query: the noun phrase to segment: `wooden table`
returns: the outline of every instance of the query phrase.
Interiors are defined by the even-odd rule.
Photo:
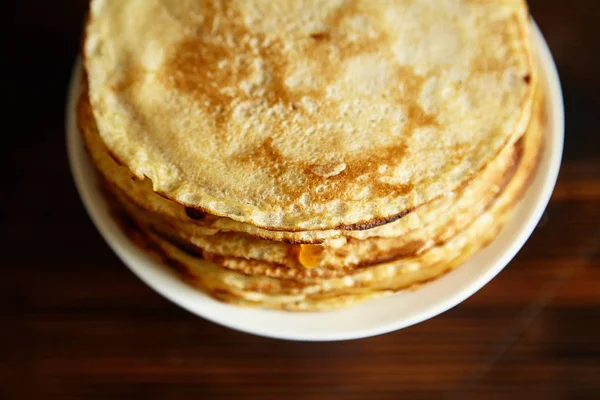
[[[4,109],[1,151],[0,232],[2,276],[0,280],[0,399],[52,398],[125,399],[231,398],[292,399],[553,399],[600,398],[600,55],[600,2],[593,0],[531,0],[531,8],[555,55],[562,79],[567,117],[567,133],[563,167],[553,199],[542,222],[518,256],[497,278],[466,302],[441,316],[401,331],[363,340],[332,343],[298,343],[261,338],[223,328],[180,309],[145,286],[115,257],[86,216],[70,177],[64,147],[63,106],[70,69],[78,48],[80,28],[87,1],[3,0],[0,5],[2,93],[10,105]]]

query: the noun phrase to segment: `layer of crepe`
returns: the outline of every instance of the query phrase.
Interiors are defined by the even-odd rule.
[[[371,229],[347,231],[334,230],[324,231],[291,232],[267,230],[226,218],[204,214],[192,213],[183,206],[154,192],[148,180],[138,181],[126,167],[122,165],[108,150],[99,136],[87,97],[84,93],[79,101],[78,118],[84,141],[96,167],[115,190],[141,209],[137,212],[158,227],[167,226],[185,238],[201,238],[219,233],[236,232],[244,233],[262,239],[295,243],[336,243],[341,237],[362,240],[369,238],[396,238],[401,236],[406,238],[405,243],[416,247],[419,242],[430,243],[431,239],[447,236],[443,231],[451,228],[470,215],[477,214],[490,200],[505,179],[506,172],[510,167],[514,158],[514,147],[508,147],[483,171],[456,191],[441,197],[423,206],[395,221]]]
[[[427,0],[376,2],[365,0],[329,1],[322,0],[300,1],[242,0],[233,2],[185,0],[141,0],[113,1],[93,0],[85,40],[84,56],[92,108],[102,140],[110,150],[138,179],[145,180],[156,192],[185,205],[252,226],[284,231],[351,230],[386,223],[464,185],[522,136],[530,119],[536,73],[533,64],[527,7],[524,0],[472,1],[465,0],[434,2]]]

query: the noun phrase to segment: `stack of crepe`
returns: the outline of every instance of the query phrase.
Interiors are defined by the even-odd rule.
[[[92,160],[120,214],[133,221],[147,248],[181,273],[181,277],[215,298],[234,304],[290,310],[321,310],[344,307],[366,299],[416,287],[455,268],[495,238],[533,174],[542,145],[543,101],[529,36],[527,7],[523,0],[471,1],[402,0],[375,2],[366,0],[304,1],[93,0],[84,42],[85,86],[78,107],[79,127]]]

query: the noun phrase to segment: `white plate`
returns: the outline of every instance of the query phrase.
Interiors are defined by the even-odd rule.
[[[156,261],[133,243],[119,228],[110,215],[105,200],[99,191],[94,170],[83,147],[77,130],[74,110],[80,89],[79,84],[82,72],[81,63],[77,63],[73,73],[67,108],[67,145],[71,167],[77,187],[89,214],[97,228],[110,246],[127,266],[142,280],[162,295],[182,307],[204,318],[231,328],[263,336],[294,340],[317,341],[345,340],[372,336],[404,328],[435,316],[455,306],[476,292],[502,270],[521,248],[536,226],[550,198],[558,175],[563,147],[564,119],[562,96],[559,78],[550,52],[538,28],[534,25],[533,34],[549,93],[548,100],[548,127],[544,153],[537,174],[517,208],[516,213],[493,243],[479,252],[466,263],[453,272],[414,291],[408,291],[374,300],[340,311],[308,313],[296,313],[236,307],[216,301],[180,280],[176,274]]]

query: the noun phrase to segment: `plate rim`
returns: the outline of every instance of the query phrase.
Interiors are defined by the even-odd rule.
[[[75,62],[68,91],[65,118],[67,150],[69,162],[74,181],[87,213],[103,238],[126,266],[143,282],[165,298],[194,314],[210,321],[229,328],[260,336],[279,339],[302,341],[333,341],[359,339],[396,331],[427,320],[456,306],[474,294],[495,277],[515,256],[533,232],[549,202],[557,180],[562,158],[564,143],[564,107],[560,78],[550,50],[536,23],[532,19],[532,33],[543,76],[547,82],[549,131],[543,158],[548,170],[537,169],[535,180],[541,180],[541,189],[533,199],[532,209],[521,224],[518,234],[497,260],[482,270],[476,278],[453,290],[452,296],[439,299],[433,304],[407,317],[390,317],[390,321],[374,326],[354,328],[339,332],[333,332],[313,330],[312,320],[318,319],[317,315],[351,314],[353,310],[359,310],[360,305],[339,311],[294,313],[279,311],[243,308],[221,303],[187,284],[133,243],[120,229],[115,220],[109,215],[106,201],[99,195],[94,178],[90,179],[91,164],[83,147],[76,123],[75,108],[81,88],[82,64],[80,56]],[[286,314],[275,318],[296,320],[305,330],[297,332],[269,327],[260,327],[260,321],[266,321],[281,313]],[[219,313],[233,307],[237,310],[233,314],[249,314],[246,318],[237,319],[226,317],[227,313]],[[260,320],[258,324],[245,322],[249,317]],[[448,279],[446,275],[427,285]],[[383,299],[372,299],[370,303],[377,302]],[[386,297],[401,296],[401,293]],[[534,195],[526,193],[527,198]]]

